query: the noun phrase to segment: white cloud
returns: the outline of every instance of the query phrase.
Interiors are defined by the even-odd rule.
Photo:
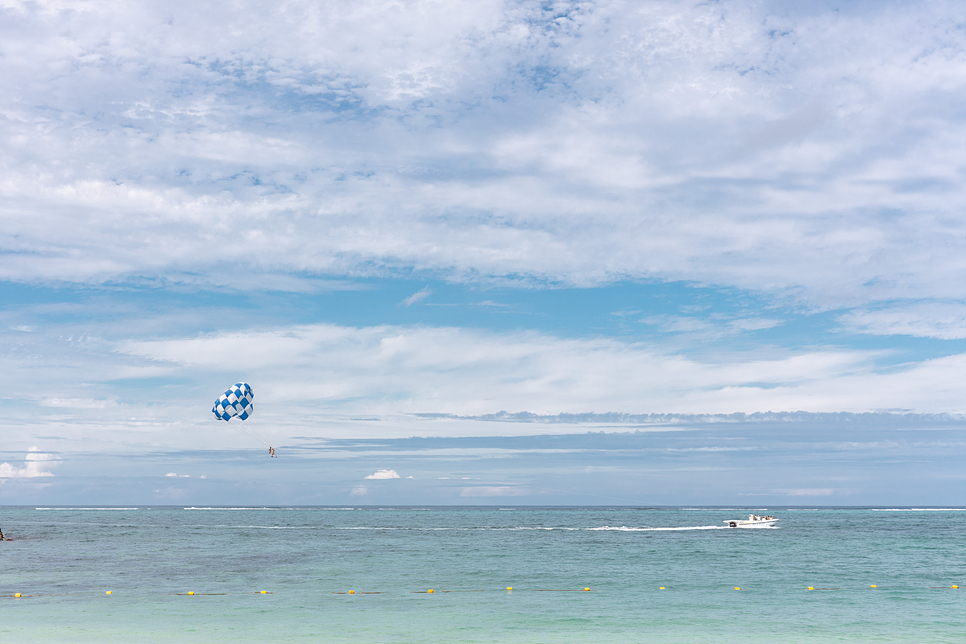
[[[966,264],[960,249],[966,226],[959,212],[966,190],[959,179],[966,146],[966,122],[958,111],[966,37],[956,26],[966,20],[962,3],[858,5],[833,10],[778,3],[507,3],[495,0],[393,5],[374,0],[327,3],[290,2],[277,12],[255,4],[169,3],[162,14],[150,4],[113,2],[68,6],[9,3],[0,22],[0,84],[21,89],[0,98],[3,121],[0,245],[12,250],[0,270],[2,280],[94,282],[136,276],[218,282],[235,267],[257,280],[284,280],[287,274],[380,274],[430,269],[453,279],[547,281],[583,285],[624,278],[679,279],[756,289],[825,307],[895,298],[966,298]]]
[[[46,398],[40,401],[41,405],[46,407],[65,408],[94,409],[104,409],[117,405],[113,401],[103,400],[81,399],[75,398],[71,399],[51,398]]]
[[[432,294],[432,290],[428,287],[423,288],[412,295],[404,299],[401,303],[405,306],[408,307],[425,299]]]
[[[19,468],[8,463],[0,463],[0,479],[17,478],[27,478],[50,477],[55,475],[48,468],[59,466],[60,462],[53,454],[45,453],[41,452],[39,447],[34,446],[29,448],[27,455],[25,457],[24,466]]]
[[[354,486],[350,492],[350,496],[363,496],[367,494],[368,490],[366,486],[362,485]]]
[[[166,474],[165,473],[165,477],[189,478],[190,478],[190,475],[184,474],[186,475],[180,475],[174,472],[170,472]]]
[[[312,4],[170,3],[164,6],[109,1],[83,4],[6,2],[0,13],[0,86],[19,89],[0,95],[0,246],[6,250],[0,280],[85,283],[111,281],[305,292],[353,288],[350,277],[430,274],[444,281],[587,286],[611,280],[677,280],[754,290],[815,308],[856,307],[838,316],[845,331],[953,339],[966,338],[966,276],[963,166],[966,122],[959,108],[966,65],[966,9],[959,3],[848,5],[835,11],[787,3],[508,3],[498,0],[389,5],[377,0]],[[72,441],[103,439],[117,449],[221,445],[235,430],[197,432],[210,405],[208,387],[245,371],[258,376],[259,414],[276,427],[316,428],[322,415],[333,433],[352,434],[343,418],[360,413],[394,419],[385,432],[421,431],[412,412],[717,412],[777,410],[839,411],[901,407],[923,411],[966,412],[962,354],[881,368],[883,353],[812,344],[794,350],[771,346],[687,353],[649,342],[429,327],[250,324],[251,329],[205,335],[171,330],[170,317],[145,315],[142,330],[110,330],[103,324],[59,338],[45,326],[11,321],[1,343],[4,395],[25,405],[6,407],[25,437],[42,425]],[[728,319],[663,313],[644,320],[671,334],[720,338],[780,325],[773,316],[745,310]],[[149,401],[119,392],[115,383],[148,378],[183,383],[155,389]],[[430,296],[428,286],[401,301],[407,307]],[[457,420],[436,425],[457,432]]]
[[[776,327],[784,324],[782,320],[767,318],[752,317],[732,319],[712,318],[661,314],[647,317],[639,320],[643,323],[657,326],[665,333],[685,334],[696,337],[719,338],[744,332],[762,330]]]
[[[573,339],[532,332],[493,333],[455,328],[391,327],[350,328],[324,324],[286,327],[274,330],[155,341],[126,341],[117,346],[122,353],[169,366],[171,375],[213,369],[235,372],[258,369],[266,383],[259,396],[285,408],[288,417],[314,415],[320,407],[345,413],[388,414],[432,411],[463,414],[491,413],[498,410],[582,413],[588,411],[719,413],[774,410],[855,411],[901,407],[921,411],[965,412],[966,385],[952,375],[966,356],[953,356],[915,363],[880,373],[875,365],[879,352],[822,348],[795,351],[775,348],[691,357],[672,353],[657,345],[606,338]],[[237,346],[247,347],[240,355]]]
[[[394,470],[387,469],[380,469],[374,473],[363,478],[366,479],[396,479],[401,478],[399,474]]]
[[[487,429],[472,421],[440,420],[429,427],[414,414],[426,412],[475,416],[501,411],[581,414],[589,412],[656,413],[718,413],[774,411],[864,411],[901,408],[921,412],[966,413],[965,354],[894,364],[888,352],[817,346],[791,350],[773,346],[682,352],[659,343],[597,337],[561,337],[541,332],[494,332],[446,327],[408,326],[348,327],[328,324],[294,325],[164,339],[151,329],[164,323],[147,317],[141,321],[149,334],[69,343],[47,334],[33,334],[27,344],[0,342],[0,353],[7,368],[0,373],[0,387],[16,405],[7,405],[6,425],[19,436],[56,435],[64,437],[63,449],[151,450],[162,447],[225,448],[259,444],[232,424],[214,422],[209,412],[213,400],[227,384],[246,378],[256,390],[256,429],[274,444],[285,435],[364,436],[460,435],[468,432],[531,433],[534,428],[502,423]],[[105,400],[122,394],[123,404],[101,408],[81,406],[49,407],[40,404],[48,399]],[[151,386],[149,396],[116,388],[117,380],[145,378],[178,383],[171,386]]]
[[[946,340],[966,338],[966,304],[958,302],[915,302],[911,303],[901,303],[874,309],[857,309],[843,314],[838,318],[845,330],[878,335],[904,335],[936,338]]]

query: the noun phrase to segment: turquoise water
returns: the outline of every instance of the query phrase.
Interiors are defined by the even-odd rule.
[[[358,508],[191,509],[163,507],[128,509],[47,509],[0,507],[0,527],[11,540],[0,544],[0,640],[8,642],[722,642],[745,636],[778,642],[853,641],[966,642],[966,510],[767,509],[780,518],[778,529],[719,529],[725,519],[744,517],[750,510],[581,508]]]

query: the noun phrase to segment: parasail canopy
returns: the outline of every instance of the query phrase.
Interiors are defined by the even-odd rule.
[[[254,395],[250,386],[246,383],[236,383],[217,399],[212,409],[212,413],[218,418],[227,422],[232,418],[237,418],[241,420],[247,420],[253,413],[253,401]]]

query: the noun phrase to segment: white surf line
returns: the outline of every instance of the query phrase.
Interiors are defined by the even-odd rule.
[[[100,508],[80,507],[36,507],[35,510],[56,511],[132,511],[139,510],[139,508],[133,507]]]
[[[294,510],[298,508],[276,507],[186,507],[182,510],[207,511],[276,511]]]
[[[880,509],[872,508],[872,512],[959,512],[966,511],[966,508],[906,508],[884,509]]]

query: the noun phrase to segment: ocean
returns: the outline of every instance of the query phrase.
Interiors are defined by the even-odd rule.
[[[0,638],[4,642],[206,642],[344,642],[348,644],[398,642],[722,642],[748,638],[779,642],[966,642],[966,510],[959,508],[561,508],[515,507],[197,508],[140,506],[136,508],[0,507],[0,528],[10,540],[0,543]],[[755,512],[780,518],[775,529],[729,529],[721,522]]]

